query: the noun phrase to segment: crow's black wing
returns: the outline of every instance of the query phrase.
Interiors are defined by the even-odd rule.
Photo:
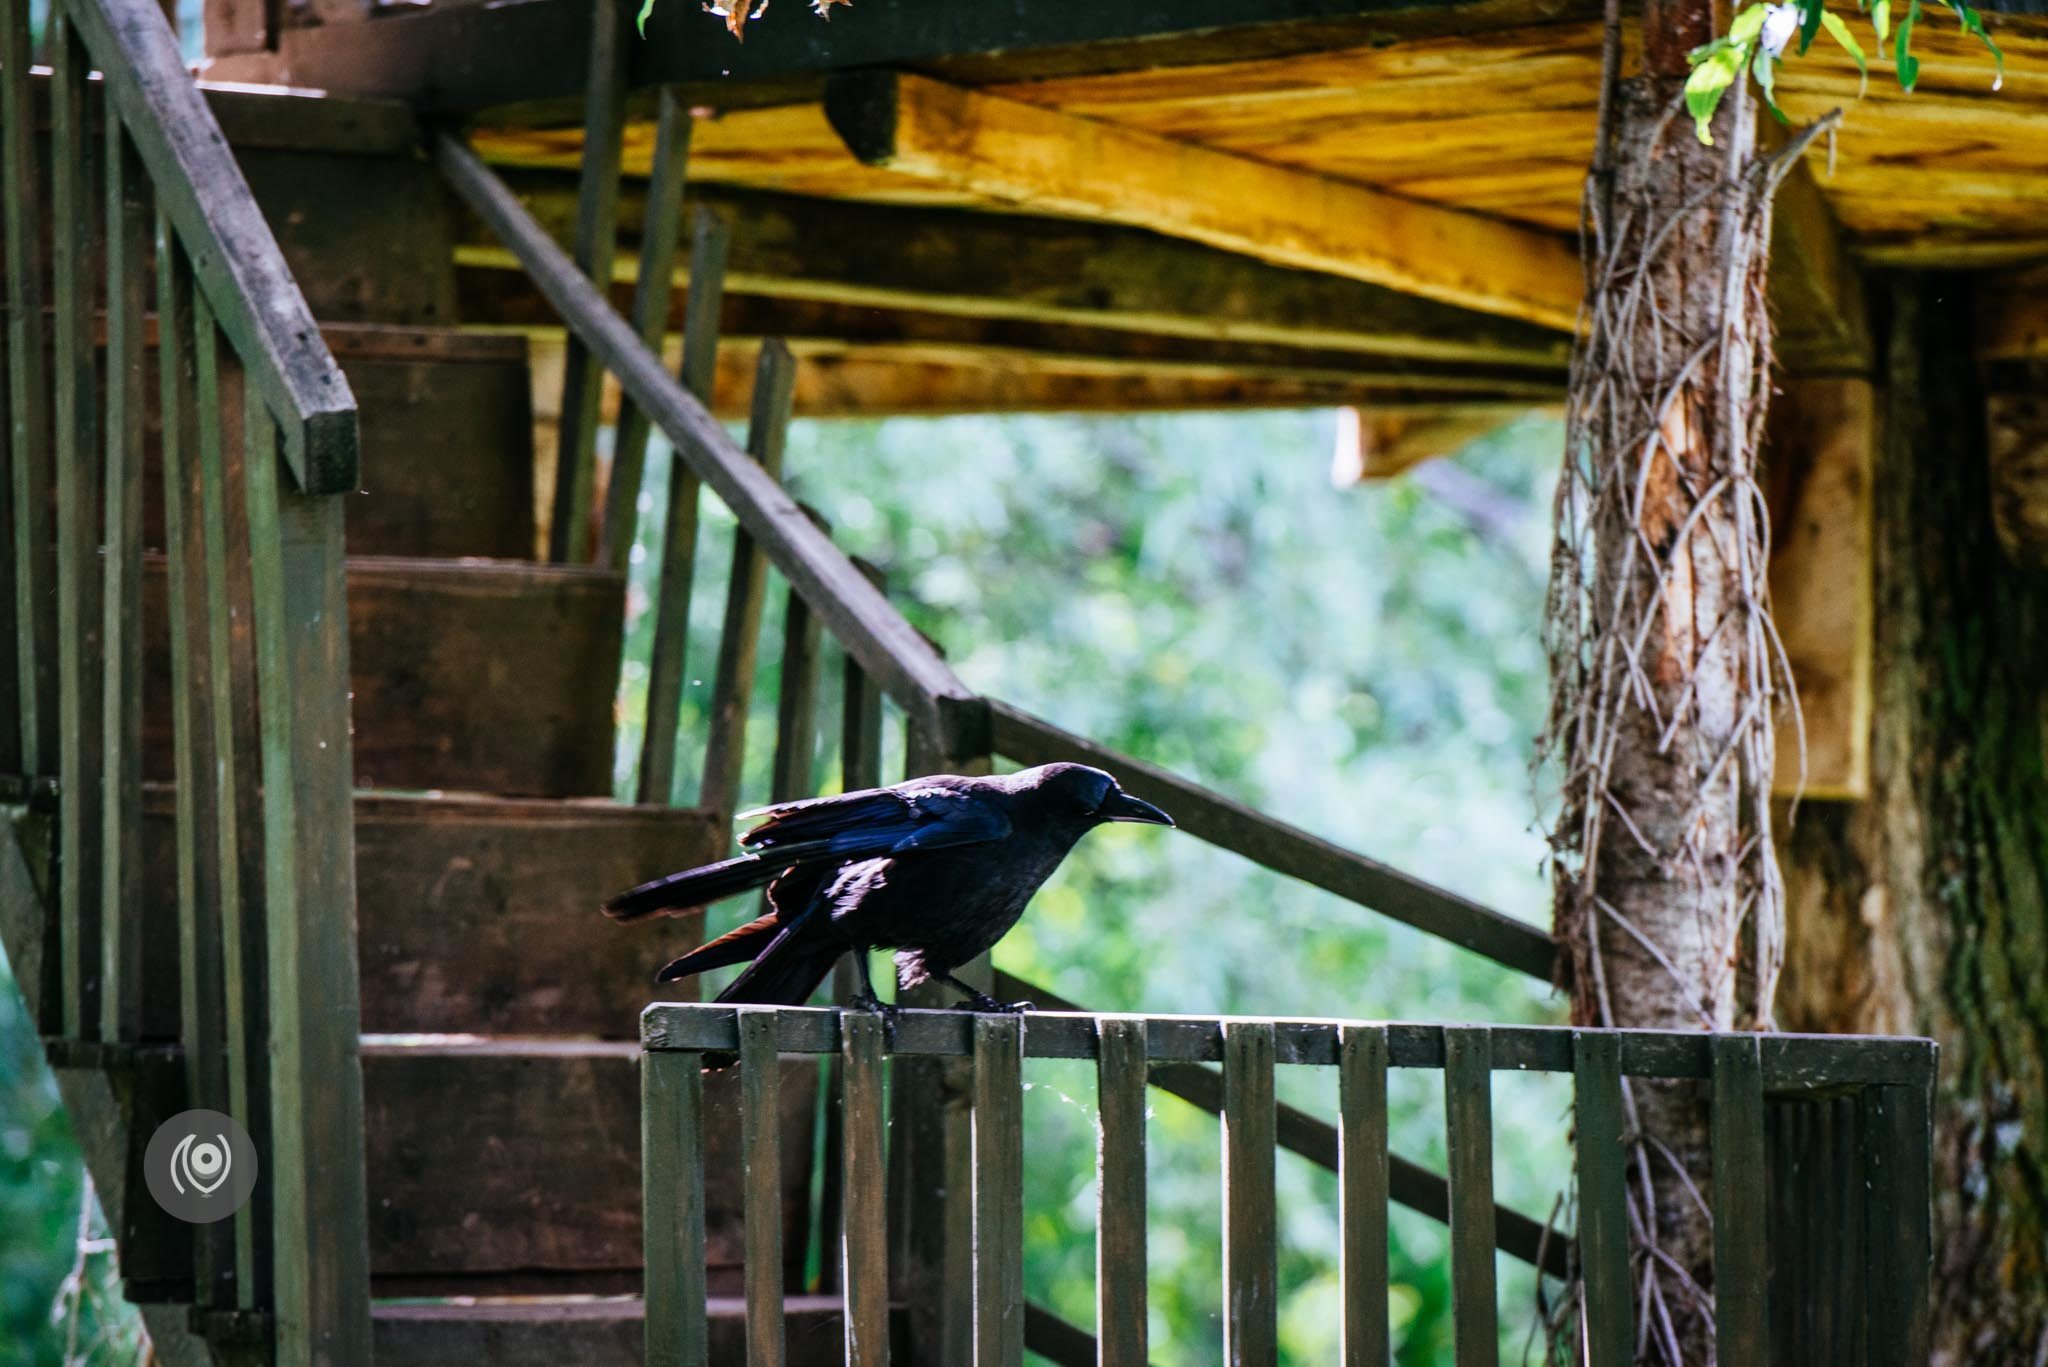
[[[742,847],[787,862],[824,857],[845,861],[989,842],[1007,837],[1012,827],[1002,796],[976,787],[972,780],[943,776],[882,788],[766,808],[766,820],[740,837]]]

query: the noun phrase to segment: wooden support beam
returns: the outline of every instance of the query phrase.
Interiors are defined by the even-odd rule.
[[[826,82],[826,115],[854,155],[868,165],[1048,212],[1099,218],[1205,243],[1281,265],[1320,271],[1554,328],[1573,328],[1582,295],[1577,250],[1560,236],[1226,153],[902,73],[857,71]]]
[[[1393,478],[1424,462],[1453,454],[1518,417],[1516,410],[1490,405],[1473,408],[1417,412],[1387,412],[1351,407],[1340,409],[1337,435],[1331,470],[1332,484],[1342,489],[1365,481]]]
[[[1445,305],[1387,288],[1311,271],[1274,266],[1228,251],[1110,224],[694,188],[689,199],[716,207],[734,229],[726,286],[733,293],[824,303],[1131,330],[1207,340],[1288,345],[1429,360],[1490,361],[1561,369],[1569,358],[1566,332]],[[506,168],[506,181],[560,245],[571,241],[575,216],[575,176],[564,169]],[[646,215],[647,197],[638,182],[628,185],[619,204],[620,275],[627,274]],[[466,215],[457,259],[470,266],[511,266],[509,256],[481,223]],[[474,314],[465,299],[465,321],[494,321]]]
[[[1863,280],[1844,245],[1841,228],[1804,163],[1784,178],[1773,207],[1770,288],[1771,314],[1776,331],[1774,350],[1781,370],[1789,375],[1870,374],[1874,364],[1873,345],[1866,313]]]
[[[1878,437],[1874,386],[1864,377],[1787,380],[1771,408],[1765,450],[1767,497],[1773,520],[1772,555],[1769,577],[1777,628],[1798,687],[1805,742],[1804,795],[1809,798],[1859,798],[1867,795],[1873,692],[1872,461]],[[1787,714],[1778,722],[1776,790],[1789,795],[1800,783],[1800,744]]]

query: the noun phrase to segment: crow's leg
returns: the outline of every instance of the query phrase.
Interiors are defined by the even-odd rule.
[[[963,993],[967,999],[960,1004],[977,1013],[1002,1013],[1013,1014],[1036,1010],[1035,1004],[1027,1001],[1008,1003],[1000,1002],[949,973],[940,973],[933,975],[940,981]]]
[[[861,989],[850,1001],[848,1005],[852,1009],[879,1014],[891,1022],[896,1014],[896,1006],[881,1000],[875,993],[871,977],[868,951],[856,948],[853,952],[854,963],[861,982]]]

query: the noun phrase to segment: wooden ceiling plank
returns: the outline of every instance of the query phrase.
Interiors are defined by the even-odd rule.
[[[836,77],[826,85],[826,115],[862,163],[1049,212],[1104,219],[1206,243],[1273,263],[1325,272],[1550,327],[1573,327],[1581,295],[1578,254],[1567,241],[1547,233],[1283,168],[901,73],[865,72]]]

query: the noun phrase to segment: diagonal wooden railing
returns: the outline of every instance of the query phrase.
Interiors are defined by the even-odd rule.
[[[177,1226],[161,1248],[124,1238],[123,1266],[137,1295],[145,1274],[164,1299],[192,1302],[202,1325],[266,1344],[279,1362],[368,1360],[367,1238],[357,1007],[343,505],[357,481],[356,406],[155,0],[53,0],[42,35],[49,71],[33,72],[30,0],[0,0],[0,174],[5,200],[5,567],[0,679],[0,766],[14,789],[56,816],[55,990],[44,994],[42,1027],[58,1060],[140,1069],[142,1058],[179,1057],[175,1102],[233,1114],[256,1140],[265,1181],[239,1214],[211,1225]],[[167,704],[176,804],[181,1040],[142,1038],[142,842],[144,581],[166,580],[171,664]],[[165,540],[161,558],[144,553],[146,359],[153,346],[159,370]],[[132,1163],[149,1134],[130,1134]]]

